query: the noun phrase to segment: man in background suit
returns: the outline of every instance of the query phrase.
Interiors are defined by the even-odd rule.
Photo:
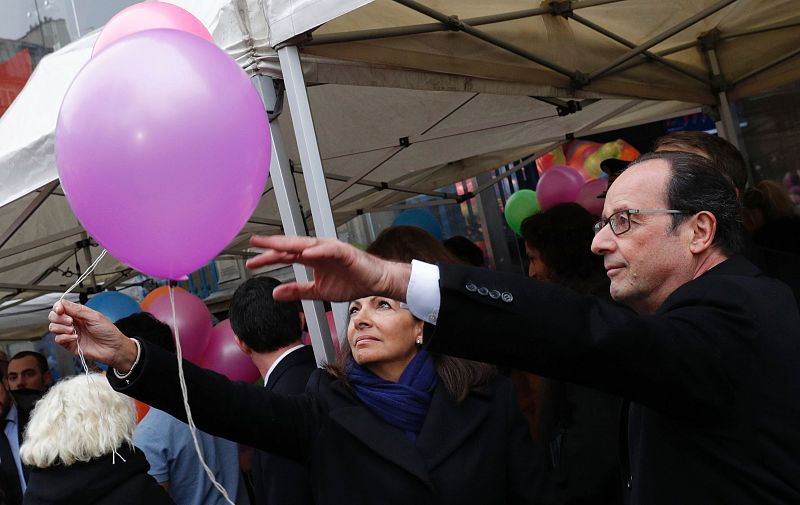
[[[248,280],[237,289],[233,296],[229,314],[229,318],[239,346],[252,360],[264,378],[265,387],[277,393],[286,394],[302,394],[310,375],[317,368],[312,347],[301,344],[303,318],[297,303],[276,302],[272,296],[272,290],[280,284],[278,280],[267,277],[256,277]],[[297,505],[312,504],[308,473],[305,467],[291,460],[262,451],[255,451],[253,462],[253,476],[255,496],[255,505]]]
[[[386,262],[335,240],[304,237],[253,237],[251,244],[268,250],[247,262],[251,269],[269,264],[298,263],[313,267],[314,281],[281,285],[272,293],[278,300],[315,299],[341,301],[375,294],[406,301],[413,314],[430,323],[425,340],[431,351],[502,364],[616,393],[631,400],[627,431],[629,467],[625,481],[625,500],[634,505],[783,504],[800,504],[800,368],[800,315],[789,287],[765,275],[738,253],[742,246],[741,214],[733,185],[705,158],[681,152],[647,154],[632,164],[609,189],[601,221],[596,224],[592,251],[604,257],[612,298],[628,308],[572,293],[560,287],[515,276],[453,265],[405,264]],[[51,326],[64,332],[56,339],[69,344],[71,327]],[[63,326],[62,308],[56,306],[50,320]]]
[[[2,422],[2,433],[0,433],[0,505],[21,505],[27,482],[27,468],[20,462],[19,450],[22,440],[22,435],[36,401],[41,398],[41,393],[30,389],[19,390],[19,399],[5,386],[5,380],[0,380],[0,418]],[[5,379],[1,375],[0,379]]]

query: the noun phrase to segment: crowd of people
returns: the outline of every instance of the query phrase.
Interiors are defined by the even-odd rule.
[[[170,328],[144,312],[113,323],[87,306],[59,300],[49,315],[50,328],[61,345],[107,365],[109,371],[53,382],[44,356],[27,350],[1,362],[0,411],[5,424],[0,443],[0,504],[174,503],[179,504],[369,503],[614,505],[619,504],[800,504],[800,334],[800,272],[792,246],[778,247],[764,231],[797,219],[785,211],[780,190],[767,183],[748,188],[745,162],[734,147],[718,137],[689,131],[661,137],[652,152],[614,170],[599,218],[576,204],[561,204],[526,219],[521,226],[529,277],[494,272],[484,267],[481,251],[459,239],[443,243],[414,225],[385,229],[365,251],[334,240],[305,237],[253,237],[252,244],[263,249],[247,266],[300,263],[313,269],[313,282],[283,284],[269,277],[251,277],[236,290],[228,312],[238,345],[259,370],[263,384],[238,383],[185,361],[183,365],[188,402],[197,431],[195,440],[188,425]],[[348,317],[335,363],[316,363],[312,349],[301,342],[304,320],[299,299],[349,302]],[[138,426],[132,397],[152,407]],[[201,465],[198,451],[228,497],[217,490]]]

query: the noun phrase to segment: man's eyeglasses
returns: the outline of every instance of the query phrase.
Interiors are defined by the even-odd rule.
[[[657,209],[650,210],[636,209],[628,209],[618,211],[610,215],[608,219],[597,221],[593,226],[595,235],[599,233],[606,224],[609,224],[613,233],[618,236],[630,230],[631,224],[631,215],[638,214],[652,214],[656,213],[677,214],[688,214],[691,212],[679,210]]]

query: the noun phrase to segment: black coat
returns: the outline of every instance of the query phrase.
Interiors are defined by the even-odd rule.
[[[260,450],[255,450],[253,457],[253,468],[252,472],[255,494],[255,505],[301,505],[313,503],[309,475],[305,466],[295,461]],[[306,346],[292,352],[283,358],[272,371],[265,386],[268,390],[282,394],[302,394],[311,375],[317,368],[312,346]]]
[[[31,468],[27,489],[23,501],[23,505],[173,505],[174,502],[163,488],[147,473],[149,465],[144,455],[139,449],[132,450],[125,446],[117,450],[124,460],[117,456],[112,461],[112,454],[84,462],[79,462],[67,467],[59,465],[44,469]]]
[[[463,267],[440,267],[441,305],[436,328],[428,331],[429,350],[494,362],[598,388],[631,399],[627,437],[631,475],[624,495],[632,504],[666,504],[800,504],[800,316],[790,290],[780,282],[768,278],[744,258],[735,256],[674,291],[655,315],[639,316],[624,308],[590,297],[578,295],[555,285]],[[503,339],[486,338],[489,330]]]
[[[264,388],[227,380],[224,376],[196,367],[184,360],[185,377],[193,416],[198,428],[208,433],[304,462],[309,470],[314,501],[318,504],[445,505],[542,503],[548,491],[540,453],[533,445],[509,380],[501,377],[484,391],[470,394],[464,401],[457,403],[440,382],[435,390],[425,423],[415,444],[406,434],[375,416],[358,400],[346,386],[323,371],[314,372],[304,395],[277,395]],[[185,419],[174,356],[143,341],[140,361],[129,379],[122,381],[108,374],[111,387],[180,418]]]

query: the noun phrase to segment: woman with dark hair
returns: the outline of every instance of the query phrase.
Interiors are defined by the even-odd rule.
[[[549,445],[553,474],[560,503],[572,505],[609,505],[622,503],[619,482],[620,470],[618,440],[619,418],[622,403],[620,398],[595,390],[560,381],[544,378],[524,372],[513,372],[513,378],[520,394],[520,402],[527,417],[534,439]],[[576,203],[562,203],[522,221],[521,229],[529,262],[528,276],[542,281],[558,283],[581,293],[609,298],[609,283],[603,264],[603,258],[592,253],[590,247],[594,234],[592,226],[598,218]]]
[[[428,355],[422,348],[423,323],[398,301],[377,296],[351,301],[344,357],[336,364],[311,375],[304,395],[282,395],[249,384],[233,383],[222,376],[183,362],[189,401],[196,426],[205,432],[299,461],[308,467],[313,498],[318,505],[346,503],[386,505],[463,504],[551,504],[550,488],[546,484],[546,469],[540,464],[509,382],[495,379],[493,369],[487,365]],[[92,334],[103,339],[87,342],[83,353],[129,371],[125,376],[114,370],[108,376],[114,387],[180,419],[185,419],[174,356],[137,339],[138,361],[121,364],[119,348],[131,342],[100,314],[81,306],[82,320],[92,319]]]

